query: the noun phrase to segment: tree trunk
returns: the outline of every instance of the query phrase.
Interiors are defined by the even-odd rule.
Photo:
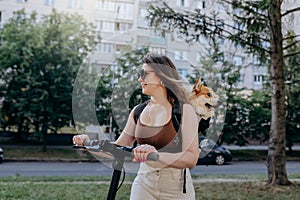
[[[42,152],[46,152],[47,150],[47,129],[48,129],[46,125],[44,123],[42,126]]]
[[[270,41],[271,49],[270,78],[270,84],[271,88],[272,115],[270,133],[270,137],[268,151],[267,161],[268,173],[268,185],[286,185],[291,184],[287,177],[286,166],[286,159],[285,148],[286,144],[285,139],[286,132],[285,99],[285,93],[283,71],[283,56],[282,41],[281,12],[281,0],[273,0],[270,5],[269,12],[271,36]]]

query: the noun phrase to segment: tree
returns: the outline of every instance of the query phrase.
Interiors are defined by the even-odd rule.
[[[213,139],[221,145],[224,141],[228,144],[236,144],[242,146],[248,143],[248,140],[259,140],[260,142],[264,142],[270,138],[266,134],[270,129],[270,103],[268,94],[269,88],[265,88],[261,91],[244,90],[243,88],[236,88],[237,84],[240,78],[240,68],[249,66],[244,63],[244,66],[237,65],[232,62],[233,58],[236,54],[237,50],[233,50],[229,52],[222,52],[219,45],[225,43],[223,42],[219,43],[215,38],[208,39],[208,46],[200,58],[200,65],[196,73],[200,72],[203,82],[213,88],[216,93],[220,96],[220,103],[215,111],[215,116],[211,121],[210,128],[208,129],[207,136]]]
[[[220,41],[215,38],[211,38],[206,42],[208,46],[206,47],[204,52],[200,52],[199,66],[195,67],[195,73],[197,78],[199,74],[204,85],[208,85],[210,87],[218,94],[219,98],[219,104],[215,110],[215,116],[210,119],[210,127],[204,132],[199,132],[199,134],[202,134],[216,141],[216,143],[221,144],[223,140],[222,139],[226,134],[226,138],[233,138],[232,135],[237,135],[238,129],[230,129],[234,131],[224,131],[223,127],[227,126],[228,120],[232,116],[228,110],[232,108],[233,99],[236,95],[237,91],[234,87],[238,82],[240,78],[240,70],[242,66],[237,65],[232,62],[235,52],[223,52],[220,47],[224,41]],[[236,140],[225,140],[229,144],[238,142]],[[190,83],[195,83],[195,79],[190,75]],[[245,144],[245,139],[242,144]]]
[[[105,69],[105,71],[96,66],[91,65],[87,58],[87,62],[84,62],[79,69],[73,86],[72,101],[72,105],[73,123],[78,131],[83,134],[87,126],[92,125],[100,125],[109,124],[110,102],[112,92],[111,81],[110,68]]]
[[[44,150],[46,150],[46,137],[48,132],[54,133],[60,128],[70,123],[73,119],[72,112],[72,94],[73,86],[77,71],[83,62],[88,53],[100,42],[100,36],[95,31],[94,27],[86,22],[82,17],[76,14],[71,15],[58,13],[53,9],[51,14],[38,18],[35,12],[27,15],[24,10],[17,11],[14,15],[3,27],[0,32],[1,42],[0,50],[1,90],[1,96],[4,100],[2,110],[1,108],[3,126],[12,125],[17,126],[19,135],[34,128],[34,132],[42,135],[44,146]]]
[[[282,12],[282,0],[265,0],[253,1],[247,0],[243,1],[233,0],[223,0],[222,2],[232,7],[232,10],[227,9],[234,14],[230,16],[238,23],[238,26],[233,26],[225,23],[223,19],[220,19],[216,13],[209,15],[201,13],[201,10],[176,12],[165,3],[159,4],[154,4],[150,6],[148,19],[151,25],[171,30],[175,29],[185,36],[188,42],[199,41],[201,34],[210,38],[215,37],[226,38],[247,49],[248,53],[253,53],[260,57],[260,61],[269,63],[269,75],[271,92],[271,104],[272,112],[269,143],[267,160],[268,176],[268,184],[273,185],[289,185],[290,181],[287,179],[285,148],[286,124],[285,91],[283,63],[286,58],[300,53],[298,52],[286,53],[286,51],[296,44],[298,41],[292,44],[284,46],[284,42],[288,39],[283,36],[282,22],[287,16],[300,10],[299,6]],[[300,35],[295,35],[293,38],[297,39]]]
[[[292,147],[294,143],[300,142],[300,137],[298,133],[300,132],[300,102],[299,98],[300,92],[300,83],[299,85],[300,77],[300,55],[294,55],[296,56],[288,57],[285,61],[284,75],[286,78],[286,82],[287,110],[287,117],[286,132],[287,146],[289,149],[289,151],[292,151]],[[289,31],[286,36],[291,39],[287,40],[287,46],[296,42],[294,38],[295,34],[293,31]],[[290,53],[296,52],[300,50],[300,46],[298,44],[287,51]]]
[[[252,93],[247,94],[243,94],[241,90],[236,89],[229,93],[228,100],[228,104],[223,132],[224,132],[222,139],[224,141],[227,143],[234,143],[241,146],[246,144],[249,139],[254,140],[259,140],[260,142],[264,142],[269,139],[268,134],[266,135],[270,130],[270,119],[271,113],[270,106],[269,94],[264,91],[248,91]]]
[[[116,62],[117,70],[115,70],[115,77],[116,81],[113,89],[112,102],[112,112],[114,119],[114,123],[118,128],[123,129],[127,120],[129,112],[139,103],[143,102],[149,98],[145,95],[143,95],[139,83],[138,84],[139,72],[143,64],[143,58],[145,54],[149,51],[147,47],[141,47],[143,48],[138,48],[127,52],[123,52],[121,55],[116,58]]]

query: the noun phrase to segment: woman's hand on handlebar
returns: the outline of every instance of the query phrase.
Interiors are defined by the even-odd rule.
[[[134,162],[145,162],[147,159],[147,157],[150,153],[155,152],[157,153],[158,152],[155,147],[152,146],[147,144],[144,144],[140,145],[133,149],[134,155],[133,163]]]
[[[73,137],[73,144],[79,146],[83,146],[85,140],[89,140],[89,136],[85,134],[79,134],[81,135],[77,135]]]

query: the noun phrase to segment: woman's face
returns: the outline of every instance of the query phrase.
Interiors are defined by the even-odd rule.
[[[157,89],[161,87],[160,80],[160,78],[155,74],[155,70],[150,66],[144,63],[141,70],[139,79],[138,80],[141,84],[142,89],[142,93],[147,95],[151,95],[151,96],[157,92],[158,91]]]

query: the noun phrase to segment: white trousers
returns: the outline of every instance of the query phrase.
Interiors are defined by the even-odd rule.
[[[154,168],[150,166],[145,163],[141,163],[137,176],[132,184],[130,200],[195,200],[195,193],[190,172],[189,169],[186,169],[186,193],[183,193],[184,176],[183,169],[168,168],[158,169]]]

